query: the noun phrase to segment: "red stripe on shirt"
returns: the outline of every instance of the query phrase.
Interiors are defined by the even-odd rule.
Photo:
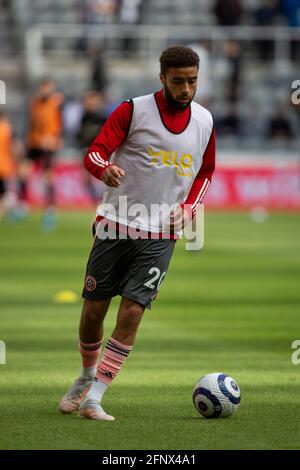
[[[200,204],[202,203],[208,188],[211,182],[212,176],[215,169],[216,142],[216,136],[214,128],[213,130],[210,139],[204,154],[203,159],[202,165],[194,181],[186,200],[182,205],[189,205],[191,208],[193,216],[195,215]]]

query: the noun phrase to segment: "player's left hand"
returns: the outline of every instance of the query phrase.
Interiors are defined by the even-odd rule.
[[[179,206],[176,210],[171,212],[170,214],[169,223],[168,225],[175,231],[181,230],[191,221],[192,217],[190,211],[181,206]]]
[[[118,188],[122,182],[119,180],[125,176],[125,171],[121,168],[116,165],[111,165],[104,171],[101,180],[108,186]]]

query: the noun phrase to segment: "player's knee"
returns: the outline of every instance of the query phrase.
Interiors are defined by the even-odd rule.
[[[144,311],[144,307],[140,305],[136,304],[131,304],[124,308],[123,310],[119,316],[117,324],[119,330],[120,329],[126,331],[133,331],[137,329],[141,320]]]
[[[97,317],[97,313],[95,309],[87,307],[83,309],[82,314],[82,319],[85,321],[96,321]]]
[[[87,299],[84,303],[83,311],[83,315],[84,319],[86,319],[90,321],[96,321],[100,317],[105,315],[105,310],[101,302],[93,301],[87,301]]]

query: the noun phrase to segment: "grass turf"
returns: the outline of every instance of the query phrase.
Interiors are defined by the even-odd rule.
[[[104,408],[117,417],[114,423],[84,421],[73,416],[63,416],[57,412],[57,403],[79,371],[80,363],[77,347],[77,334],[81,301],[76,305],[58,305],[53,303],[53,294],[64,289],[71,289],[80,295],[86,260],[91,242],[90,225],[92,213],[62,213],[57,231],[47,235],[40,230],[38,213],[18,225],[0,224],[0,339],[5,341],[7,349],[7,365],[0,365],[1,424],[0,431],[0,449],[300,449],[300,366],[291,364],[292,342],[299,337],[300,217],[296,214],[272,214],[264,224],[255,224],[247,213],[211,213],[206,215],[206,242],[202,252],[185,252],[183,242],[178,242],[168,274],[151,312],[146,311],[132,354],[105,397]],[[193,406],[191,398],[194,385],[201,375],[219,370],[233,376],[239,384],[242,392],[241,406],[236,416],[226,420],[205,420],[199,416]],[[119,299],[115,298],[105,324],[106,339],[110,334],[114,325]]]

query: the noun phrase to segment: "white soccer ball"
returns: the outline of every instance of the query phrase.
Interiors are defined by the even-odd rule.
[[[231,377],[222,373],[212,373],[202,377],[196,384],[193,391],[193,402],[198,412],[206,418],[227,418],[234,414],[237,410],[240,403],[241,394],[240,393],[240,389],[236,381]]]

